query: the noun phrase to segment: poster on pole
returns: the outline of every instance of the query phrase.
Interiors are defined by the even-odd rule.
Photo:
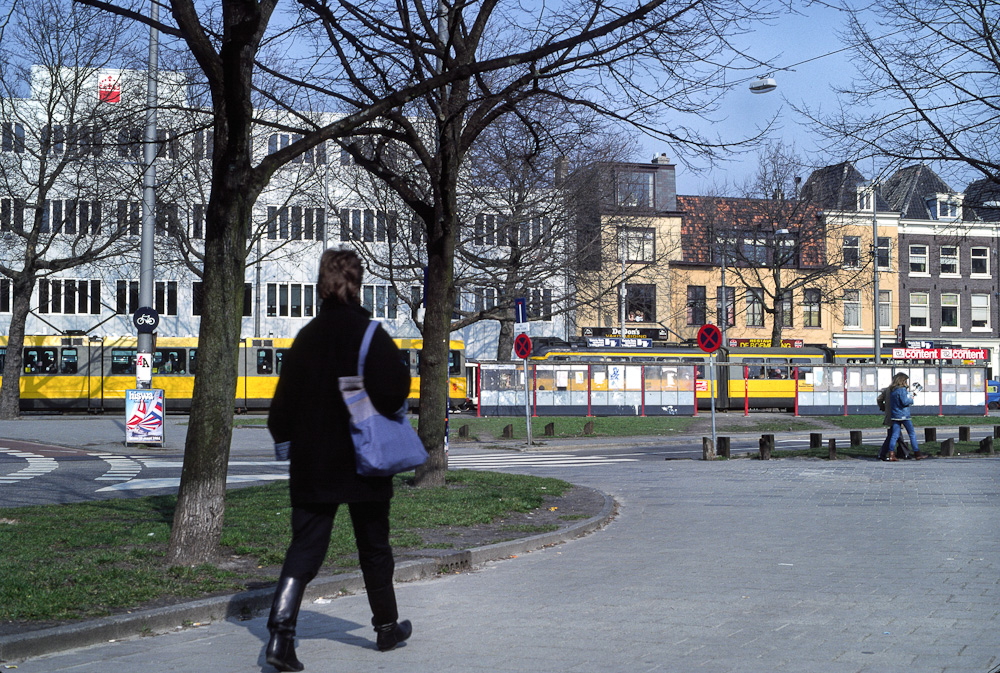
[[[125,444],[151,444],[163,446],[164,438],[164,389],[128,389],[126,393],[125,403],[126,433]]]

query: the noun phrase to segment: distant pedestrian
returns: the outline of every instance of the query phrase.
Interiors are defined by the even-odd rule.
[[[411,635],[410,621],[399,622],[393,584],[394,561],[389,540],[389,512],[393,490],[391,477],[362,477],[357,474],[347,411],[338,386],[338,377],[356,375],[358,354],[370,315],[359,305],[363,269],[355,252],[328,250],[321,256],[318,289],[322,304],[318,315],[299,332],[281,367],[280,375],[267,423],[277,447],[289,442],[292,540],[285,557],[268,622],[270,638],[266,651],[266,661],[281,671],[301,671],[304,667],[297,659],[293,645],[299,609],[307,583],[317,575],[326,556],[334,519],[340,503],[348,505],[379,650],[389,650]],[[410,391],[410,372],[392,338],[379,327],[371,340],[363,384],[377,410],[388,415],[401,409]]]
[[[913,458],[919,460],[927,457],[925,453],[920,453],[915,429],[912,423],[910,407],[914,404],[914,398],[909,390],[909,380],[907,374],[897,373],[893,378],[889,397],[892,426],[889,438],[889,445],[888,460],[892,461],[896,459],[895,452],[895,446],[903,428],[907,431],[911,444]]]

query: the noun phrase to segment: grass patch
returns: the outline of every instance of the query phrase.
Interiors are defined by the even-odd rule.
[[[966,425],[971,426],[1000,424],[1000,418],[985,416],[912,416],[912,423],[919,429],[923,427],[955,426]],[[834,416],[822,417],[831,424],[844,429],[860,429],[881,427],[883,419],[882,411],[868,415]]]
[[[222,539],[224,558],[221,563],[188,568],[163,566],[176,499],[172,496],[0,509],[0,621],[32,621],[63,620],[99,616],[152,603],[198,597],[242,589],[276,580],[290,536],[290,508],[287,481],[229,490]],[[540,507],[547,496],[560,496],[572,485],[556,479],[460,470],[449,472],[444,487],[417,489],[412,484],[412,474],[396,476],[391,520],[393,546],[419,548],[425,543],[418,530],[468,526],[496,521],[515,513],[529,512]],[[357,568],[356,550],[346,509],[338,514],[324,570],[329,574]]]

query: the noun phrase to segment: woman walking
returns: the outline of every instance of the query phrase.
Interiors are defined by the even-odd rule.
[[[893,377],[889,398],[891,413],[892,427],[888,442],[888,456],[887,460],[892,461],[898,460],[895,454],[895,448],[903,427],[907,431],[913,450],[912,457],[918,460],[928,457],[919,451],[916,432],[912,423],[910,408],[914,403],[914,399],[909,390],[908,374],[898,373]]]
[[[300,331],[283,361],[267,424],[276,444],[289,447],[292,540],[285,557],[268,622],[270,638],[266,651],[266,661],[281,671],[302,671],[304,667],[295,654],[294,639],[299,609],[306,585],[316,576],[326,556],[334,519],[340,504],[347,504],[380,651],[390,650],[411,635],[410,621],[399,622],[393,586],[394,561],[389,541],[390,500],[393,494],[391,477],[360,477],[356,472],[354,453],[348,422],[348,413],[338,387],[338,377],[356,375],[358,354],[370,315],[359,305],[363,271],[360,259],[353,251],[326,250],[320,261],[318,293],[323,302],[318,315]],[[365,387],[376,409],[387,415],[397,411],[404,404],[410,389],[409,369],[387,332],[377,328],[371,341],[364,378]]]

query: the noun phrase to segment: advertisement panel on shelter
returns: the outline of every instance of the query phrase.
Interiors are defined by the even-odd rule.
[[[126,421],[126,444],[164,444],[164,389],[128,389],[126,393],[125,403]]]

